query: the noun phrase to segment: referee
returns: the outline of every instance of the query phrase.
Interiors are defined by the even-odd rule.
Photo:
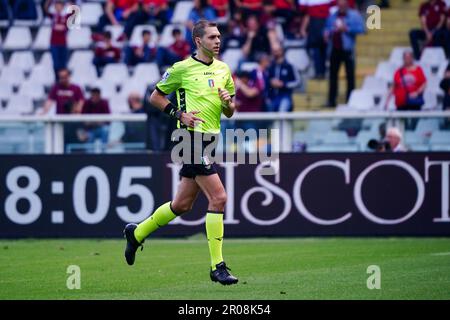
[[[184,163],[180,172],[181,180],[175,198],[159,207],[150,217],[138,225],[129,223],[123,231],[127,241],[125,252],[126,261],[130,265],[134,264],[135,253],[149,235],[160,227],[167,225],[173,219],[191,210],[192,206],[201,190],[208,198],[208,210],[206,216],[206,229],[211,261],[210,277],[212,281],[227,285],[238,283],[237,278],[230,274],[229,269],[222,258],[223,228],[223,216],[227,196],[223,185],[218,175],[214,165],[203,153],[206,146],[204,142],[203,136],[216,137],[220,134],[220,119],[222,112],[229,118],[233,115],[235,108],[233,97],[235,93],[235,88],[229,67],[224,63],[213,58],[219,54],[221,36],[215,23],[200,19],[193,27],[192,36],[197,48],[197,52],[189,58],[174,64],[163,76],[149,100],[152,104],[170,116],[178,120],[178,127],[188,130],[192,137],[200,135],[202,139],[201,150],[193,148],[193,138],[191,150],[193,154],[191,160],[195,158],[202,160]],[[165,96],[176,90],[178,106],[172,104]]]

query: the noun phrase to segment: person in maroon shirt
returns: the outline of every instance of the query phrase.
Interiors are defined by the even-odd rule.
[[[237,78],[235,79],[236,91],[236,104],[238,112],[262,112],[264,107],[264,96],[263,92],[264,88],[261,86],[261,82],[257,81],[251,77],[251,73],[247,71],[241,71],[237,74]],[[258,130],[260,126],[260,121],[238,121],[237,127],[244,130],[253,129]]]
[[[100,72],[102,68],[106,65],[110,63],[115,63],[119,62],[121,55],[121,50],[117,47],[113,45],[112,40],[112,33],[108,31],[104,33],[103,41],[98,42],[94,52],[94,56],[93,63],[97,70],[98,76],[100,76]]]
[[[91,96],[85,103],[82,109],[82,114],[110,114],[110,110],[109,105],[107,100],[102,98],[100,89],[95,87],[90,90]],[[109,126],[108,122],[85,122],[84,128],[87,134],[87,142],[93,142],[98,139],[100,139],[102,143],[106,144],[108,141]]]
[[[157,55],[156,59],[159,66],[165,66],[174,64],[174,63],[182,60],[189,56],[191,52],[191,47],[188,41],[186,41],[183,37],[180,29],[174,28],[172,32],[172,37],[173,35],[174,40],[173,44],[166,48],[162,47],[158,48]]]
[[[58,71],[67,67],[68,55],[67,41],[66,41],[68,29],[67,26],[67,20],[69,17],[69,15],[63,12],[64,8],[64,0],[58,0],[54,1],[54,5],[55,13],[50,13],[49,10],[52,0],[47,0],[45,4],[45,12],[48,17],[52,20],[51,23],[52,28],[51,32],[50,45],[50,51],[52,56],[54,72],[57,77]]]
[[[56,103],[56,114],[67,114],[71,113],[71,110],[75,110],[77,114],[77,112],[81,112],[84,104],[84,97],[82,91],[80,87],[70,82],[70,71],[67,69],[61,69],[58,73],[58,81],[51,89],[48,98],[44,104],[42,114],[48,113],[53,104]]]
[[[422,3],[419,9],[419,15],[421,22],[422,29],[415,29],[411,30],[409,35],[414,54],[416,60],[420,59],[422,47],[438,45],[439,39],[441,36],[442,29],[445,23],[446,11],[446,5],[444,1],[440,0],[429,0],[423,3]]]

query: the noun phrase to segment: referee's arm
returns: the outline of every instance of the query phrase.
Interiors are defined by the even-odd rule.
[[[197,121],[204,122],[204,120],[199,118],[194,115],[200,112],[199,111],[183,112],[175,113],[176,114],[167,112],[168,107],[172,105],[174,107],[168,99],[167,99],[165,94],[157,87],[152,93],[148,101],[154,106],[158,108],[159,110],[177,118],[181,122],[187,126],[194,128]]]

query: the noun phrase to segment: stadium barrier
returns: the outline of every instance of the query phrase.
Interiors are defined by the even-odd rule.
[[[286,152],[292,152],[294,134],[293,126],[293,122],[298,121],[325,120],[361,119],[370,120],[382,119],[403,129],[403,120],[408,119],[450,119],[450,111],[410,111],[406,112],[390,111],[373,111],[367,112],[348,111],[344,112],[291,112],[237,113],[230,119],[222,116],[222,120],[226,123],[232,121],[273,121],[273,128],[279,130],[279,142],[274,144],[275,151]],[[2,115],[0,118],[0,125],[19,123],[24,124],[29,124],[33,126],[44,125],[42,139],[44,146],[43,150],[47,154],[60,154],[64,153],[64,124],[78,122],[145,122],[148,117],[144,114],[111,114],[107,115],[45,115],[41,116],[29,115]],[[33,134],[29,134],[30,146],[36,138]],[[2,137],[7,140],[15,137]]]
[[[261,175],[264,163],[240,165],[231,162],[218,164],[218,170],[228,194],[224,219],[226,237],[267,236],[450,236],[449,192],[450,178],[450,153],[428,153],[331,153],[309,154],[280,153],[279,159],[270,164],[274,169],[275,175]],[[79,155],[0,155],[0,238],[45,237],[121,237],[124,225],[129,222],[138,222],[146,218],[158,206],[172,198],[179,182],[178,172],[180,165],[171,162],[170,153],[157,154]],[[156,232],[154,236],[187,236],[204,232],[204,219],[207,206],[205,196],[200,196],[192,211]]]

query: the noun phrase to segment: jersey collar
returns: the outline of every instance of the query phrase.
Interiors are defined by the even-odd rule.
[[[196,58],[196,53],[194,53],[191,57],[196,61],[201,63],[207,66],[210,66],[214,61],[214,57],[213,59],[210,63],[206,63],[203,61]]]

